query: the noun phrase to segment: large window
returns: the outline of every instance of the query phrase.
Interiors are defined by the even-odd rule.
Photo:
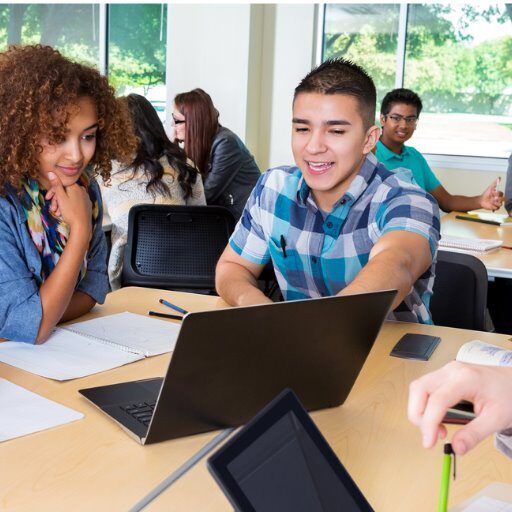
[[[109,9],[108,48],[108,73],[110,81],[120,95],[124,95],[134,92],[147,97],[152,103],[162,120],[165,121],[166,87],[165,88],[167,7],[163,4],[111,4]]]
[[[394,89],[397,65],[397,43],[400,8],[398,4],[345,4],[341,5],[327,4],[325,13],[324,26],[323,58],[342,57],[352,60],[365,68],[375,78],[379,103],[382,98],[390,89]]]
[[[97,66],[99,62],[99,6],[91,4],[16,4],[0,4],[0,51],[5,50],[9,44],[35,44],[39,43],[52,46],[70,58]]]
[[[361,4],[329,5],[325,9],[323,58],[336,55],[352,58],[368,69],[376,83],[380,99],[386,90],[402,86],[415,90],[422,98],[425,107],[412,142],[421,152],[432,154],[507,158],[512,151],[512,4],[463,4],[413,4],[401,8],[399,4]],[[403,35],[403,40],[394,43],[393,36],[397,32]],[[392,69],[393,56],[397,69]]]
[[[133,92],[146,96],[152,103],[160,117],[164,122],[166,96],[165,77],[167,5],[163,4],[115,4],[101,6],[97,4],[0,4],[0,51],[5,50],[9,44],[47,44],[57,49],[69,58],[96,66],[108,74],[110,83],[115,87],[118,95],[124,95]]]

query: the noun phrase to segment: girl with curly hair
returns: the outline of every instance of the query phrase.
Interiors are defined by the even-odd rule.
[[[101,186],[102,196],[112,222],[112,245],[108,265],[108,273],[111,286],[113,290],[120,288],[123,258],[128,236],[128,218],[130,208],[138,204],[206,205],[201,176],[188,160],[183,150],[169,139],[155,109],[146,98],[136,93],[117,99],[129,109],[134,129],[139,141],[139,145],[130,165],[124,166],[114,162],[109,186]]]
[[[109,180],[112,159],[128,161],[138,145],[127,114],[115,100],[114,92],[105,78],[92,68],[68,60],[51,47],[37,45],[21,47],[12,46],[0,55],[0,338],[31,343],[43,343],[57,323],[75,318],[89,311],[97,302],[102,303],[109,290],[106,265],[106,243],[102,228],[102,201],[94,176],[99,173],[105,181]]]

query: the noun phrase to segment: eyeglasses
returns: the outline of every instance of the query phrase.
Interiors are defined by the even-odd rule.
[[[390,114],[392,115],[387,115],[384,117],[391,119],[394,123],[399,124],[403,119],[407,125],[414,125],[418,122],[418,117],[416,116],[409,116],[405,117],[401,115],[397,114]]]
[[[172,116],[173,124],[175,125],[179,125],[184,123],[187,121],[184,119],[177,119],[173,114]]]

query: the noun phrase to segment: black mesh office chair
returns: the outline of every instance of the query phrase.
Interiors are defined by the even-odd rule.
[[[131,208],[129,213],[128,242],[125,250],[122,274],[122,286],[139,286],[168,289],[179,289],[200,290],[204,292],[215,292],[215,267],[220,256],[227,244],[235,225],[234,217],[226,208],[217,206],[138,205]]]
[[[487,270],[484,265],[479,259],[472,255],[440,250],[438,254],[435,271],[436,275],[433,288],[433,295],[431,299],[430,308],[434,324],[444,326],[485,331],[485,326],[488,280]]]

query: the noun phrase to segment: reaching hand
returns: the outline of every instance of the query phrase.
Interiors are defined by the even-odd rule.
[[[76,183],[67,187],[63,186],[61,181],[57,175],[51,172],[47,174],[51,184],[50,190],[46,194],[46,200],[52,199],[52,203],[50,208],[55,216],[59,217],[70,226],[70,231],[81,229],[87,233],[90,239],[92,235],[92,204],[86,190],[81,186]]]
[[[452,438],[452,446],[456,454],[464,454],[490,434],[512,427],[512,368],[475,365],[466,364],[454,361],[440,369],[426,375],[411,383],[409,392],[408,415],[410,421],[421,429],[424,447],[429,448],[435,445],[438,439],[446,437],[446,428],[441,422],[448,408],[463,400],[473,402],[476,418],[458,430]]]
[[[504,200],[503,192],[496,190],[499,183],[499,179],[493,181],[483,193],[480,197],[480,207],[493,211],[501,207]]]

